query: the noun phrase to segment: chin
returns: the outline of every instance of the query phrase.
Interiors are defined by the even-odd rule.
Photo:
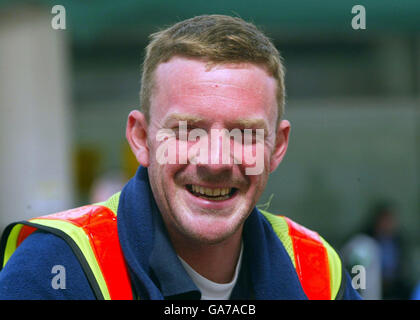
[[[184,226],[184,233],[189,239],[194,240],[201,244],[214,245],[219,244],[232,237],[240,228],[240,225],[235,228],[227,228],[225,227],[215,228],[212,226],[206,226],[198,228],[193,228],[190,226]]]
[[[229,212],[221,211],[206,211],[186,210],[185,207],[180,207],[184,210],[176,210],[179,212],[173,212],[173,217],[175,221],[177,229],[188,238],[204,244],[218,244],[228,239],[242,229],[242,226],[249,213],[237,209]]]

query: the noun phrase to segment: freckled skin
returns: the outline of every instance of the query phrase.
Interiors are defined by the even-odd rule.
[[[177,253],[200,273],[215,281],[228,280],[233,271],[239,252],[243,225],[265,188],[269,175],[280,163],[287,149],[290,122],[282,119],[276,128],[278,109],[276,99],[277,84],[275,79],[267,73],[263,67],[249,63],[216,65],[209,69],[205,60],[180,57],[174,57],[167,62],[159,65],[155,73],[155,90],[151,99],[149,125],[140,112],[134,111],[130,114],[127,127],[127,135],[130,145],[140,164],[148,167],[149,179],[155,199]],[[156,151],[162,142],[155,140],[159,130],[167,128],[165,123],[169,115],[174,113],[191,115],[202,119],[196,126],[209,132],[213,129],[223,129],[232,130],[238,118],[262,119],[267,129],[267,133],[264,138],[264,169],[260,175],[246,175],[245,170],[250,164],[245,163],[239,164],[159,164],[156,158]],[[221,206],[214,206],[211,202],[192,196],[186,188],[187,184],[204,185],[214,187],[233,187],[238,189],[236,196]],[[147,143],[135,142],[136,135],[139,142],[144,135],[143,129],[147,134]],[[220,152],[221,143],[216,143],[210,152]]]

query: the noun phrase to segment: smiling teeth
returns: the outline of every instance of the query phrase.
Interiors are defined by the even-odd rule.
[[[198,193],[209,196],[223,196],[228,194],[231,192],[232,188],[208,188],[195,185],[192,185],[192,191]]]

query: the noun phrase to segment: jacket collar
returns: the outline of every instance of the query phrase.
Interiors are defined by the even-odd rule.
[[[131,274],[138,295],[143,299],[163,299],[172,296],[191,292],[197,299],[198,290],[183,268],[173,249],[150,188],[147,169],[140,166],[137,173],[125,186],[121,192],[117,216],[118,230],[121,247]],[[251,289],[255,299],[307,299],[303,291],[290,258],[281,242],[275,234],[270,224],[255,207],[245,222],[243,234],[244,250],[242,265],[245,272],[241,271],[239,277],[243,281],[238,281],[231,296],[238,299],[248,297]],[[246,282],[250,282],[252,288],[246,287]]]

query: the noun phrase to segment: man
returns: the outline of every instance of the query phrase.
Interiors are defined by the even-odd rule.
[[[76,299],[313,299],[358,298],[334,250],[317,234],[288,219],[257,210],[255,206],[266,185],[270,173],[274,171],[283,159],[288,143],[290,123],[282,118],[284,107],[284,74],[280,56],[273,44],[253,25],[236,18],[218,15],[197,17],[178,23],[167,29],[152,35],[144,63],[140,96],[142,111],[132,111],[128,118],[126,134],[130,146],[140,165],[136,176],[118,193],[105,202],[34,219],[9,226],[3,238],[3,270],[0,275],[0,298]]]

